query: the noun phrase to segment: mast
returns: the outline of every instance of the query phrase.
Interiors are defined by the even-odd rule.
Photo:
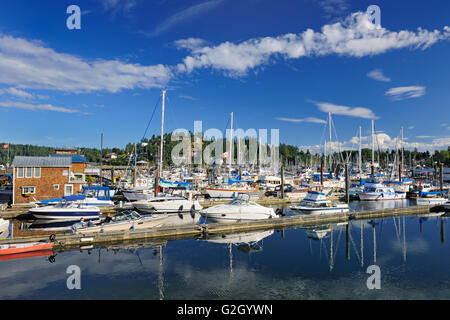
[[[160,153],[160,157],[159,172],[160,177],[162,177],[163,169],[163,146],[164,140],[163,142],[164,136],[164,120],[165,102],[165,98],[166,90],[163,90],[162,93],[162,108],[161,127],[161,134]]]
[[[329,162],[330,172],[332,168],[332,140],[331,125],[332,127],[331,118],[331,112],[329,112],[329,144]]]
[[[372,120],[372,167],[374,164],[374,147],[375,149],[374,144],[374,120]]]
[[[404,145],[403,127],[401,127],[401,160],[400,165],[401,163],[401,169],[403,173],[404,156],[404,148],[403,143]]]
[[[231,117],[230,134],[230,139],[229,143],[230,147],[229,162],[229,178],[231,178],[232,165],[233,155],[232,149],[233,147],[233,112],[231,112]]]
[[[361,126],[359,126],[359,157],[358,161],[359,171],[361,174],[362,166],[362,150],[361,145],[362,141],[361,132]]]

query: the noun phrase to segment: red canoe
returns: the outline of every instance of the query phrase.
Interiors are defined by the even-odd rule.
[[[16,244],[0,245],[0,255],[5,255],[23,253],[37,251],[53,249],[54,243],[23,243],[21,244]]]
[[[4,255],[0,255],[0,261],[12,260],[17,259],[27,258],[45,256],[50,256],[54,254],[53,250],[39,250],[41,251],[36,251],[23,253],[11,254]]]

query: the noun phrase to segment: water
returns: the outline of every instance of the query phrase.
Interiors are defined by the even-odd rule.
[[[219,236],[207,239],[186,239],[157,242],[122,243],[62,252],[57,252],[52,264],[46,256],[0,261],[0,299],[247,299],[450,299],[450,232],[449,220],[446,216],[423,218],[414,216],[372,220],[350,221],[348,237],[346,225],[313,226],[307,229],[296,228],[252,232],[244,234]],[[381,271],[381,290],[368,290],[366,283],[370,275],[366,273],[367,267],[374,264],[379,266]],[[65,272],[70,265],[79,265],[81,272],[81,290],[68,290],[66,283],[70,275]],[[236,242],[248,242],[252,245],[240,244]],[[363,205],[354,202],[352,206]]]

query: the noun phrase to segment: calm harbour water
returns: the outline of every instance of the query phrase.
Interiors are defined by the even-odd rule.
[[[162,243],[147,242],[112,245],[101,248],[57,252],[53,263],[48,262],[48,256],[0,261],[0,299],[246,299],[450,299],[450,230],[449,219],[445,216],[423,218],[416,216],[352,221],[348,225],[335,225],[314,226],[304,229],[298,228],[260,231],[243,234],[219,236],[215,238],[175,240]],[[72,265],[80,266],[81,273],[81,290],[67,290],[67,268]],[[374,264],[381,268],[381,290],[368,290],[366,283],[370,275],[366,273],[367,267]],[[410,203],[368,204],[353,202],[351,207],[356,209],[362,206],[402,206]]]

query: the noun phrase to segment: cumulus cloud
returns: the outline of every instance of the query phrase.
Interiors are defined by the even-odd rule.
[[[33,41],[0,34],[0,82],[9,85],[25,88],[62,91],[80,93],[84,92],[105,91],[113,93],[126,89],[162,87],[168,82],[172,75],[171,68],[160,64],[148,66],[125,63],[118,60],[103,60],[99,59],[90,61],[71,54],[59,53],[37,41]]]
[[[319,33],[310,28],[299,34],[286,34],[275,37],[254,38],[240,43],[225,42],[215,46],[203,46],[192,49],[191,54],[183,60],[184,68],[188,73],[200,68],[210,68],[222,71],[233,76],[243,76],[250,70],[267,63],[273,58],[294,59],[318,56],[333,55],[360,57],[382,54],[391,50],[408,48],[415,50],[421,49],[425,50],[439,41],[450,39],[450,28],[446,25],[442,31],[438,30],[430,31],[420,28],[416,31],[401,30],[397,32],[382,28],[376,29],[370,21],[367,13],[358,12],[352,14],[341,22],[324,25]]]
[[[398,87],[392,88],[387,91],[386,91],[385,95],[390,97],[392,100],[397,101],[413,98],[418,98],[424,95],[426,91],[426,88],[422,86],[407,86],[405,87]]]
[[[368,73],[367,74],[368,77],[378,81],[385,82],[391,82],[391,79],[383,74],[383,71],[379,69],[374,69],[376,70],[373,70]]]
[[[21,98],[32,99],[35,97],[31,94],[23,90],[12,87],[10,88],[0,89],[0,95],[5,94],[7,94]]]

